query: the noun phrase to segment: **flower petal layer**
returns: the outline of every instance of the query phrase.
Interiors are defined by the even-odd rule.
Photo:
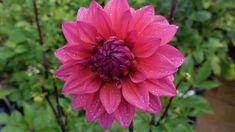
[[[83,69],[82,65],[79,63],[77,62],[79,61],[69,61],[61,65],[57,71],[55,72],[55,76],[60,79],[63,80],[67,80],[68,77],[72,74],[78,71],[79,70]]]
[[[133,51],[132,51],[136,57],[144,58],[149,57],[154,54],[160,45],[161,41],[161,39],[156,37],[141,37],[135,44],[133,48]]]
[[[104,113],[105,113],[105,110],[101,102],[99,97],[99,93],[98,92],[94,94],[92,94],[90,95],[87,101],[86,108],[85,107],[86,111],[86,119],[88,122],[92,122],[93,121],[99,117]]]
[[[154,114],[160,113],[162,109],[162,107],[160,97],[150,94],[149,96],[150,98],[149,104],[149,108],[148,111]]]
[[[87,16],[88,23],[92,25],[96,28],[98,33],[103,37],[106,38],[110,37],[112,33],[111,26],[111,21],[108,15],[107,14],[99,4],[94,1],[93,0],[90,4]]]
[[[81,7],[81,9],[80,7],[77,13],[77,17],[76,20],[79,21],[84,21],[85,22],[87,18],[88,10],[88,8]]]
[[[160,47],[157,51],[158,53],[163,55],[167,57],[176,67],[178,67],[183,63],[184,59],[184,57],[182,53],[178,50],[172,46],[167,44],[168,45],[164,45]]]
[[[112,125],[114,118],[113,116],[105,112],[105,113],[101,115],[98,119],[98,121],[102,128],[107,129],[109,129]]]
[[[113,25],[115,25],[116,21],[117,23],[119,18],[120,20],[120,18],[124,12],[127,12],[125,11],[129,10],[129,6],[127,0],[111,0],[105,5],[104,9],[106,12],[110,17]]]
[[[125,100],[129,103],[141,109],[146,110],[148,108],[149,102],[149,97],[148,90],[146,88],[142,87],[138,84],[136,84],[132,83],[129,79],[127,79],[123,81],[122,93]]]
[[[145,80],[145,84],[144,84],[148,89],[148,91],[152,94],[156,96],[176,96],[177,92],[176,94],[176,89],[174,85],[174,84],[169,77],[165,77],[165,78],[158,79],[154,79],[146,81]]]
[[[147,26],[143,31],[142,33],[141,31],[141,36],[155,36],[161,38],[161,45],[167,44],[168,42],[172,40],[178,28],[178,26],[172,25],[162,23],[158,23],[159,22],[155,23],[152,23]]]
[[[73,44],[78,44],[79,42],[79,36],[78,32],[79,30],[78,26],[76,22],[64,22],[62,25],[62,30],[65,37],[68,43]]]
[[[93,93],[100,89],[101,84],[101,80],[89,69],[85,68],[82,69],[79,69],[76,74],[72,74],[66,81],[62,90],[62,93],[65,95],[74,94],[78,94]]]
[[[152,23],[154,16],[154,7],[152,6],[144,6],[133,13],[133,19],[132,23],[134,27],[134,29],[140,33],[141,32],[151,23]]]
[[[95,27],[87,23],[78,21],[77,23],[79,31],[78,29],[78,38],[83,41],[90,44],[96,45],[96,41],[97,31]]]
[[[74,109],[78,109],[82,108],[86,106],[87,100],[89,96],[89,94],[84,94],[78,95],[79,94],[75,95],[72,95],[72,108]]]
[[[140,71],[136,68],[130,73],[129,72],[129,76],[132,82],[137,83],[139,83],[145,81],[147,78],[145,74]]]
[[[130,104],[129,103],[124,100],[126,99],[122,99],[121,103],[116,111],[115,110],[114,116],[117,121],[122,127],[127,128],[130,126],[132,119],[133,121],[135,111],[135,107]]]
[[[121,93],[120,89],[118,89],[114,83],[107,83],[101,88],[100,93],[100,99],[104,107],[107,112],[108,113],[110,114],[114,112],[118,107],[121,101]]]
[[[175,67],[169,59],[161,54],[156,53],[150,57],[142,59],[136,59],[137,61],[137,68],[144,73],[147,77],[148,78],[162,78],[172,74],[176,72],[177,71],[177,67]]]

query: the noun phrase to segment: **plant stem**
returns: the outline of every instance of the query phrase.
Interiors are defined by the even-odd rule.
[[[170,24],[173,22],[176,8],[177,0],[172,0],[170,13],[169,14],[169,18],[168,19]]]
[[[57,109],[58,112],[57,115],[60,120],[59,119],[59,123],[63,132],[66,132],[65,122],[64,122],[61,120],[63,116],[62,113],[62,111],[59,100],[58,89],[54,80],[53,81],[53,86],[54,88],[56,101]]]
[[[153,126],[156,122],[156,115],[155,114],[151,114],[151,120],[150,125],[149,132],[152,132],[152,124]]]
[[[133,121],[132,121],[129,127],[129,132],[134,132],[134,130]]]
[[[56,86],[54,81],[53,80],[53,85],[55,93],[55,95],[57,106],[57,112],[51,101],[49,95],[50,97],[50,94],[45,88],[43,85],[42,80],[41,82],[41,87],[42,93],[46,92],[47,94],[45,98],[49,105],[56,118],[57,122],[60,127],[62,131],[63,132],[67,132],[65,125],[65,124],[62,120],[62,111],[60,106],[59,103],[58,91],[57,86]],[[34,12],[35,19],[37,27],[37,29],[39,37],[39,42],[42,47],[44,43],[44,41],[41,28],[40,25],[40,21],[38,11],[37,5],[37,1],[35,0],[33,0]],[[42,58],[44,70],[45,78],[48,79],[49,75],[49,69],[48,60],[46,52],[43,51],[42,54]],[[36,77],[36,79],[40,80],[40,79],[35,72],[34,74]]]
[[[166,107],[163,113],[160,118],[156,124],[153,125],[158,126],[159,126],[162,121],[167,115],[167,113],[169,109],[174,98],[174,96],[170,97],[170,98],[167,105],[166,106]],[[184,81],[180,80],[176,87],[177,90],[181,84],[181,83]]]
[[[40,21],[38,11],[37,4],[37,0],[33,0],[34,12],[35,19],[37,27],[37,29],[39,37],[39,42],[41,46],[44,44],[44,41],[41,28],[40,25]],[[46,80],[49,76],[49,68],[47,56],[45,52],[42,53],[42,58],[44,70]]]

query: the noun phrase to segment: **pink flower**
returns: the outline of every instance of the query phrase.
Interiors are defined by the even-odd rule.
[[[173,81],[173,74],[183,62],[184,58],[182,54],[175,48],[167,43],[174,37],[178,27],[170,24],[163,16],[155,15],[153,6],[146,6],[136,10],[130,7],[126,0],[110,0],[104,8],[103,8],[93,0],[88,8],[80,8],[77,14],[77,20],[74,22],[64,22],[62,25],[62,30],[67,41],[66,45],[55,52],[55,56],[63,63],[55,74],[57,78],[66,81],[62,91],[63,95],[72,95],[72,108],[77,109],[82,108],[86,110],[86,118],[89,123],[97,119],[102,127],[106,129],[111,127],[113,121],[116,120],[122,127],[127,128],[133,119],[136,107],[144,112],[148,112],[156,114],[160,112],[162,108],[160,100],[160,96],[176,96],[176,90]]]

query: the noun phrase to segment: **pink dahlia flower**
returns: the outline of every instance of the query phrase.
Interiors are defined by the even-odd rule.
[[[54,75],[65,82],[62,92],[62,94],[72,96],[72,108],[77,109],[83,108],[86,112],[86,120],[89,122],[97,120],[102,127],[106,129],[111,127],[113,121],[116,120],[122,127],[127,128],[130,124],[134,117],[134,113],[137,108],[144,112],[148,112],[156,114],[160,112],[162,108],[160,100],[160,96],[176,96],[176,90],[173,81],[173,75],[182,63],[184,59],[183,55],[175,48],[168,44],[175,34],[177,30],[177,26],[169,24],[163,16],[155,15],[153,6],[146,6],[137,10],[134,9],[129,6],[127,0],[110,0],[103,8],[93,0],[88,8],[79,8],[76,21],[72,22],[64,22],[62,25],[62,30],[67,41],[66,45],[55,52],[55,56],[63,63]]]

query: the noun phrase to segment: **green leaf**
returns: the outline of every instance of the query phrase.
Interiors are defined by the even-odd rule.
[[[1,99],[6,96],[10,94],[11,92],[12,91],[0,88],[0,99]]]
[[[208,80],[210,81],[206,81],[200,82],[201,83],[197,84],[197,87],[201,88],[206,89],[218,88],[220,86],[220,82],[216,81]]]
[[[201,63],[204,59],[204,54],[202,50],[198,49],[194,51],[193,55],[195,59],[197,62],[197,63]]]
[[[33,120],[32,120],[34,117],[34,113],[36,112],[36,108],[35,110],[34,106],[30,106],[30,105],[26,103],[25,102],[23,106],[24,110],[24,117],[27,122],[31,124]]]
[[[196,80],[194,80],[198,83],[200,83],[200,82],[205,80],[210,76],[212,68],[211,70],[211,64],[210,60],[208,60],[204,63],[203,64],[199,70],[198,69],[198,74],[196,74]]]
[[[0,113],[0,124],[6,124],[8,122],[9,116],[5,113]]]
[[[20,124],[16,125],[7,125],[7,126],[3,128],[1,132],[27,132],[30,130],[27,130],[27,127],[23,126]]]
[[[212,56],[211,60],[211,64],[213,72],[215,75],[220,75],[221,73],[220,61],[219,57],[214,55],[215,56]]]
[[[195,19],[196,21],[203,22],[208,20],[211,19],[211,15],[212,16],[210,12],[203,10],[196,12]]]
[[[14,111],[11,115],[9,119],[9,123],[12,124],[17,124],[22,123],[23,119],[22,115],[17,111]]]
[[[192,74],[194,65],[194,62],[191,56],[187,56],[185,59],[185,60],[182,66],[181,67],[181,71],[184,72],[190,72],[188,73]]]

